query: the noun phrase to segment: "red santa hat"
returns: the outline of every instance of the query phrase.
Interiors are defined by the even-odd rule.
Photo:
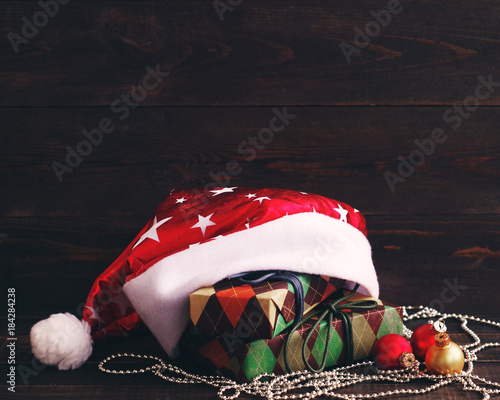
[[[43,363],[56,366],[60,369],[74,369],[82,365],[91,354],[93,341],[108,337],[125,337],[145,324],[155,336],[169,356],[176,357],[178,350],[178,342],[189,320],[189,295],[201,287],[209,286],[237,272],[268,270],[286,270],[299,273],[320,274],[344,279],[352,285],[359,282],[362,292],[378,298],[379,291],[377,279],[371,256],[371,248],[367,239],[365,220],[360,212],[344,203],[314,194],[281,189],[221,187],[203,193],[196,190],[174,190],[159,207],[152,219],[118,258],[96,280],[86,301],[82,321],[70,314],[55,314],[33,326],[30,336],[33,354]]]

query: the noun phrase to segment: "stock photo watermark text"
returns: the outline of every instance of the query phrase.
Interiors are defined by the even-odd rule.
[[[96,127],[90,130],[84,129],[81,132],[85,139],[80,140],[74,148],[69,145],[65,147],[66,151],[65,164],[58,161],[52,161],[51,166],[59,182],[63,182],[63,174],[70,173],[81,164],[83,158],[89,156],[95,148],[101,144],[105,134],[110,134],[115,130],[116,126],[111,118],[105,117],[99,121]],[[133,87],[130,93],[123,93],[110,104],[110,109],[112,113],[117,114],[119,120],[122,121],[129,117],[131,109],[137,108],[140,102],[144,101],[147,97],[149,92],[157,88],[170,73],[159,70],[161,69],[159,64],[153,68],[146,66],[146,74],[139,85]]]
[[[371,43],[372,39],[378,36],[384,28],[385,28],[390,24],[393,15],[400,14],[404,8],[398,0],[389,0],[387,3],[386,8],[378,11],[371,10],[370,14],[373,19],[365,24],[364,31],[357,26],[353,29],[355,33],[352,43],[353,45],[342,41],[339,45],[339,47],[349,65],[352,61],[352,57],[354,54],[359,55],[362,49],[367,47]]]
[[[235,7],[239,6],[242,2],[244,0],[227,0],[223,1],[219,0],[214,0],[212,4],[213,4],[215,10],[221,22],[222,21],[224,20],[224,13],[234,11]]]
[[[275,133],[281,133],[289,125],[291,121],[297,117],[297,114],[289,113],[285,105],[281,111],[276,108],[272,108],[272,116],[269,121],[268,126],[259,130],[256,135],[250,135],[237,146],[238,155],[245,156],[244,161],[249,162],[253,161],[261,151],[265,150],[266,146],[270,144],[275,138]],[[186,211],[183,210],[184,219],[187,220],[192,214],[197,213],[208,203],[208,198],[214,195],[209,190],[219,187],[227,187],[232,179],[243,171],[242,164],[238,161],[233,159],[227,162],[224,170],[216,172],[212,171],[208,174],[212,180],[204,186],[203,192],[195,188],[193,190],[196,195],[200,195],[195,206]]]
[[[427,157],[432,156],[436,149],[436,145],[444,143],[449,137],[444,128],[435,127],[432,131],[429,137],[422,140],[417,139],[413,140],[417,148],[410,152],[408,157],[398,156],[399,163],[397,169],[397,174],[388,170],[384,172],[384,177],[392,193],[396,191],[396,184],[403,183],[415,172],[416,168],[423,164]],[[476,87],[473,94],[468,96],[463,99],[462,104],[454,104],[454,106],[444,111],[442,115],[442,121],[450,126],[452,131],[455,131],[462,125],[463,121],[468,119],[479,107],[480,102],[488,99],[496,90],[495,88],[500,87],[500,81],[493,81],[492,73],[485,77],[481,75],[476,78],[480,82]]]
[[[16,333],[16,311],[15,307],[16,301],[15,288],[8,288],[7,293],[7,329],[8,335],[6,340],[8,369],[7,376],[7,390],[15,393],[16,387],[16,344],[17,340]]]
[[[48,24],[50,19],[56,16],[60,10],[60,5],[67,5],[71,0],[49,0],[45,1],[38,1],[39,10],[35,11],[30,21],[25,15],[21,19],[23,24],[20,31],[21,35],[15,32],[9,32],[7,37],[15,53],[18,54],[19,50],[21,44],[28,44],[30,40],[39,34],[40,30]]]

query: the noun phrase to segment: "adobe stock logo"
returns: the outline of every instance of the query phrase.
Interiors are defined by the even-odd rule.
[[[69,145],[65,147],[66,152],[65,163],[57,161],[52,161],[51,166],[59,182],[62,183],[64,178],[64,174],[73,172],[74,168],[78,167],[85,157],[89,156],[97,146],[101,144],[105,134],[111,134],[116,128],[115,122],[110,118],[104,117],[99,122],[96,127],[90,130],[84,129],[80,133],[86,138],[81,140],[76,144],[75,149]],[[157,88],[165,78],[169,76],[169,72],[161,71],[159,63],[154,69],[147,65],[145,75],[142,79],[140,84],[133,87],[130,93],[123,93],[110,104],[110,109],[112,113],[117,114],[117,118],[122,121],[129,117],[131,110],[137,108],[140,102],[144,101],[148,97],[149,93]]]
[[[239,6],[242,2],[244,0],[225,0],[228,2],[224,2],[220,0],[214,0],[213,3],[212,3],[216,12],[219,17],[220,21],[224,21],[224,13],[234,11],[235,7]]]
[[[352,60],[352,55],[355,54],[359,55],[361,53],[361,49],[365,48],[371,43],[372,39],[376,37],[381,33],[382,29],[387,27],[390,23],[392,19],[392,15],[400,14],[403,10],[403,5],[400,4],[399,0],[389,0],[387,4],[386,9],[378,11],[371,10],[370,14],[373,18],[373,20],[366,23],[363,32],[357,25],[354,29],[355,33],[353,40],[354,45],[343,42],[340,42],[339,46],[348,64],[350,64]]]
[[[250,135],[237,146],[238,155],[245,156],[244,161],[251,162],[256,158],[259,152],[264,151],[267,145],[270,145],[275,138],[275,133],[281,133],[297,115],[288,112],[287,106],[284,106],[280,112],[275,106],[272,110],[273,115],[268,122],[267,126],[258,131],[257,135]],[[209,191],[218,187],[227,187],[232,179],[243,171],[242,165],[239,161],[232,159],[226,163],[225,168],[221,171],[212,171],[208,174],[213,180],[204,186],[203,192],[196,188],[192,190],[196,196],[201,195],[196,201],[195,205],[187,210],[183,209],[183,216],[186,221],[195,213],[199,213],[209,202],[209,199],[214,195]]]
[[[397,169],[397,174],[388,170],[384,172],[384,177],[392,193],[396,191],[396,184],[405,182],[416,170],[416,168],[423,164],[427,158],[432,156],[436,150],[437,144],[441,144],[445,142],[449,136],[444,128],[436,127],[432,131],[429,137],[422,140],[415,139],[414,144],[418,147],[410,152],[406,158],[401,155],[398,156],[399,163]],[[477,78],[479,83],[475,88],[474,93],[466,97],[462,100],[462,104],[454,104],[454,106],[445,110],[442,115],[442,121],[450,126],[452,131],[456,131],[462,124],[466,120],[471,116],[473,112],[477,111],[481,102],[489,99],[492,94],[496,92],[496,88],[500,87],[500,81],[494,81],[491,73],[486,77],[480,74]]]
[[[443,280],[444,286],[441,292],[440,297],[434,299],[429,303],[429,307],[433,308],[440,312],[444,312],[447,304],[451,304],[462,294],[460,293],[467,291],[468,287],[465,285],[460,285],[456,276],[451,283],[451,281],[447,279]]]
[[[40,0],[37,4],[42,9],[35,12],[30,21],[25,15],[21,19],[23,25],[21,29],[21,35],[14,32],[9,32],[7,37],[15,53],[19,54],[19,46],[22,44],[28,44],[30,39],[32,39],[39,33],[40,29],[45,27],[49,23],[49,18],[53,18],[59,13],[60,5],[64,5],[68,4],[70,0],[48,0],[44,2]]]

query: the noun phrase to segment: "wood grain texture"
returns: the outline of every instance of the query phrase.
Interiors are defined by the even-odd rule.
[[[283,113],[283,107],[203,108],[155,108],[135,109],[126,120],[120,121],[111,111],[91,108],[77,109],[0,109],[3,127],[9,134],[3,138],[0,148],[2,171],[0,210],[7,217],[77,216],[82,217],[149,217],[172,188],[203,186],[219,178],[224,183],[245,186],[287,187],[326,195],[352,204],[368,215],[417,215],[498,214],[500,210],[500,143],[498,139],[499,109],[492,107],[480,108],[455,131],[441,119],[446,107],[417,108],[379,107],[375,108],[303,107],[287,108],[287,113],[297,115],[270,143],[251,145],[249,137],[257,137],[261,129],[268,127],[276,109]],[[63,174],[61,184],[51,166],[54,161],[66,164],[67,146],[77,149],[84,137],[81,131],[95,129],[103,118],[114,119],[116,130],[103,136],[102,142],[69,173]],[[396,183],[392,192],[384,176],[387,171],[397,174],[401,157],[408,158],[418,147],[414,140],[427,141],[436,127],[443,128],[449,138],[443,143],[435,144],[435,151],[425,159],[405,181]],[[225,183],[226,165],[231,159],[238,162],[242,171]],[[36,193],[37,201],[33,202],[31,194]]]
[[[78,315],[95,278],[120,254],[154,213],[157,206],[173,188],[202,187],[224,178],[229,161],[235,160],[242,170],[223,183],[237,186],[280,187],[317,193],[349,203],[365,213],[383,300],[399,304],[428,305],[447,312],[466,313],[500,321],[498,283],[500,279],[500,85],[500,5],[493,0],[463,1],[401,1],[402,9],[347,62],[340,45],[355,45],[356,29],[374,21],[373,14],[387,8],[388,1],[292,0],[282,1],[246,0],[220,18],[211,1],[193,0],[145,1],[71,0],[15,53],[8,34],[21,34],[25,16],[30,22],[41,7],[37,1],[1,1],[0,11],[0,281],[16,289],[17,363],[34,372],[25,383],[18,370],[17,393],[8,399],[217,399],[216,389],[202,386],[168,384],[151,375],[113,376],[100,373],[96,364],[111,353],[127,351],[165,356],[162,349],[147,331],[122,341],[97,344],[89,362],[77,370],[63,372],[36,364],[28,342],[31,324],[51,313],[67,311]],[[59,181],[51,163],[65,164],[68,148],[84,150],[84,130],[92,131],[108,118],[115,128]],[[418,156],[419,143],[428,143],[435,129],[442,129],[446,139],[435,146],[418,166],[391,190],[384,175],[387,171],[398,174],[402,160]],[[475,364],[476,371],[488,379],[498,380],[499,349],[489,349]],[[296,116],[268,142],[258,139],[259,132],[270,125],[277,112]],[[426,395],[426,399],[478,398],[453,386]],[[500,341],[498,330],[474,325],[484,341]],[[396,389],[393,385],[355,387],[350,393]],[[7,368],[6,337],[1,335],[0,364]],[[157,71],[158,85],[142,93],[140,88],[155,78],[147,67]],[[467,344],[468,337],[460,333],[455,340]],[[197,367],[180,360],[179,364],[195,371]]]
[[[493,74],[499,82],[498,66],[500,54],[498,26],[500,22],[500,7],[496,1],[401,2],[401,9],[379,33],[370,38],[369,46],[359,48],[348,63],[340,47],[341,43],[355,46],[356,27],[363,31],[374,18],[370,11],[377,12],[387,8],[387,1],[281,1],[245,0],[231,12],[226,12],[221,21],[211,1],[72,1],[63,7],[27,44],[20,44],[16,55],[7,35],[11,32],[22,35],[23,17],[31,21],[40,7],[33,1],[8,1],[0,3],[0,75],[8,95],[0,97],[0,104],[7,106],[68,106],[109,105],[113,100],[142,82],[146,66],[157,66],[172,74],[150,93],[141,105],[212,105],[333,104],[337,105],[454,104],[474,93],[478,76]],[[499,104],[500,94],[496,91],[481,104]]]
[[[217,399],[217,390],[205,385],[178,385],[163,381],[151,374],[121,376],[104,374],[98,370],[97,365],[100,361],[109,355],[124,351],[159,356],[168,362],[172,362],[190,372],[208,373],[198,367],[180,360],[170,361],[155,339],[146,333],[131,337],[124,341],[110,342],[105,345],[97,346],[88,362],[79,369],[72,371],[60,371],[54,368],[40,365],[31,353],[27,332],[36,319],[24,318],[18,321],[17,363],[22,366],[23,374],[18,377],[20,383],[15,394],[8,398],[27,399],[37,398],[64,399],[71,397],[81,399],[107,398],[111,399],[136,398],[158,399],[160,400],[176,398],[187,399]],[[479,354],[479,359],[474,363],[476,372],[486,379],[493,380],[497,378],[493,367],[500,359],[500,350],[493,348]],[[458,398],[471,400],[478,397],[460,390],[458,386],[449,386],[433,393],[425,398],[440,399]],[[499,335],[486,326],[477,325],[473,327],[484,342],[498,340]],[[109,367],[115,366],[121,369],[143,367],[151,364],[146,362],[138,364],[134,361],[119,358]],[[386,383],[377,385],[365,385],[364,391],[395,390],[398,386]],[[454,338],[458,343],[467,343],[471,340],[465,333],[459,333],[457,328]],[[346,393],[358,393],[359,388],[344,391]],[[5,357],[1,357],[0,364],[5,367]],[[251,399],[251,396],[242,396],[243,399]],[[408,397],[392,397],[397,400]],[[2,342],[6,338],[1,336]],[[422,387],[416,383],[415,387]],[[6,322],[2,317],[1,322]]]
[[[458,312],[491,317],[497,316],[497,287],[500,280],[498,242],[500,238],[500,218],[492,221],[490,216],[482,221],[475,218],[455,217],[451,220],[441,220],[433,218],[394,218],[368,217],[369,239],[372,245],[374,262],[378,273],[382,299],[398,304],[417,305],[421,304],[449,312]],[[87,222],[74,218],[42,219],[38,224],[19,226],[18,219],[9,219],[12,238],[3,239],[4,264],[9,265],[7,281],[18,291],[18,303],[23,315],[44,316],[57,312],[80,313],[95,278],[110,264],[132,240],[146,221],[118,223],[115,216]],[[64,284],[55,277],[65,275]],[[53,288],[48,296],[47,288]]]

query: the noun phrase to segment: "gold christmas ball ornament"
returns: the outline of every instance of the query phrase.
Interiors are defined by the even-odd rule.
[[[461,348],[455,343],[451,341],[449,335],[444,332],[440,332],[435,335],[435,342],[428,350],[425,357],[425,363],[428,371],[433,374],[445,375],[461,372],[464,366],[465,360],[464,354]]]

